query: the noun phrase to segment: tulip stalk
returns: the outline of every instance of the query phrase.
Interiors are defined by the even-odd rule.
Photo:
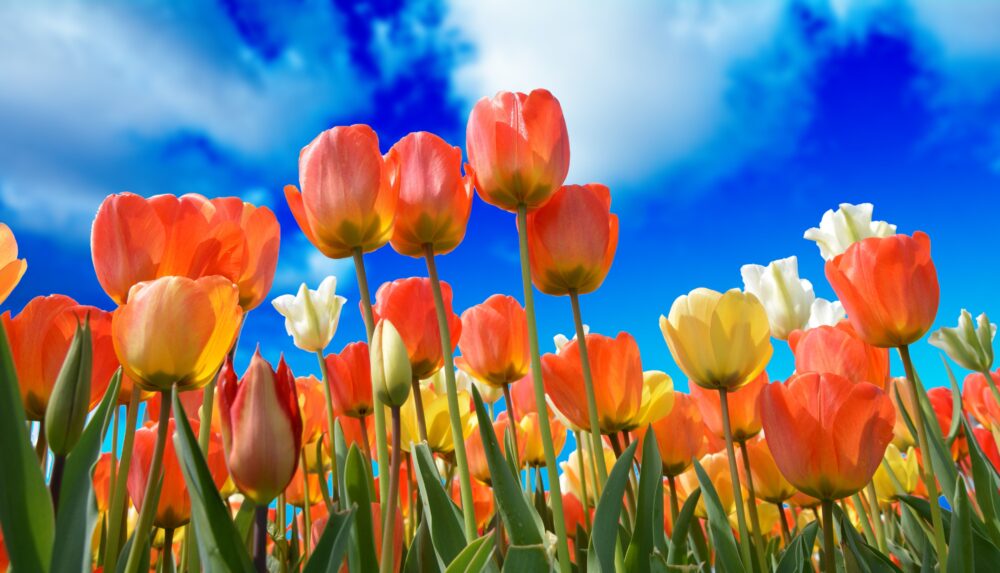
[[[668,486],[670,498],[671,523],[676,523],[679,511],[679,502],[676,489],[675,476],[671,475],[668,478]]]
[[[879,505],[877,493],[874,484],[871,480],[865,488],[868,500],[869,510],[873,522],[876,538],[877,546],[881,552],[888,555],[888,548],[886,538],[885,524],[882,518],[881,509]]]
[[[833,520],[833,500],[822,500],[822,524],[824,544],[824,551],[823,560],[825,573],[836,573],[835,543],[834,539]]]
[[[254,534],[254,567],[258,573],[267,573],[267,537],[268,505],[256,505],[254,516],[255,525]]]
[[[55,454],[50,479],[50,492],[52,499],[54,513],[58,516],[59,504],[59,498],[65,466],[66,456],[62,454]]]
[[[527,236],[527,206],[522,202],[517,209],[517,223],[522,281],[527,319],[532,379],[537,412],[545,413],[547,406],[542,376],[541,362],[534,306]],[[550,495],[555,532],[557,537],[557,551],[561,572],[567,573],[571,570],[565,523],[556,457],[548,416],[539,415],[539,426],[550,486]],[[603,448],[599,447],[595,449],[594,455],[601,455]]]
[[[418,436],[421,442],[428,443],[425,411],[422,398],[420,382],[418,378],[414,377],[411,381],[411,386],[414,403],[415,416],[417,425]]]
[[[782,531],[782,538],[786,549],[791,541],[791,537],[788,520],[782,503],[774,503],[779,515]]]
[[[744,508],[738,469],[736,460],[731,428],[727,392],[726,388],[719,388],[722,420],[728,459],[734,496],[734,504],[736,509],[741,543],[739,544],[743,561],[748,568],[753,563],[749,545],[750,536],[748,530]]]
[[[865,538],[869,545],[877,546],[877,538],[868,514],[859,494],[854,492],[851,497],[852,504],[853,504],[858,515],[858,518],[861,523]]]
[[[503,394],[508,412],[510,422],[511,434],[514,448],[513,455],[517,468],[521,469],[520,451],[518,439],[517,422],[518,420],[510,393],[510,384],[504,383],[502,387]],[[531,473],[529,468],[528,473]]]
[[[590,428],[591,445],[594,452],[599,452],[603,451],[597,407],[590,362],[587,348],[586,337],[579,302],[579,296],[577,290],[573,289],[569,293],[572,307],[585,388],[587,396],[587,404]],[[595,486],[595,490],[599,496],[608,477],[608,472],[605,460],[603,455],[594,455],[591,462],[596,464],[597,472],[600,481]]]
[[[757,506],[757,498],[752,475],[748,449],[746,445],[746,440],[740,440],[739,443],[743,460],[749,498],[749,511],[753,528],[752,534],[752,538],[757,550],[758,561],[762,572],[766,570],[766,566],[763,537]]]
[[[382,540],[380,568],[381,573],[391,573],[393,569],[393,553],[394,549],[393,536],[399,481],[401,458],[401,439],[400,406],[391,406],[392,446],[390,475],[388,490],[388,497],[381,498],[383,502],[382,512],[384,516],[382,534]]]
[[[167,573],[174,571],[173,554],[172,548],[173,546],[174,528],[166,528],[164,531],[164,539],[160,555],[160,571]]]
[[[303,448],[300,455],[301,470],[303,474],[303,490],[304,494],[303,515],[303,534],[304,544],[302,552],[304,562],[308,562],[308,557],[311,550],[311,527],[312,523],[311,516],[311,499],[308,480],[308,466],[307,466],[305,449]]]
[[[125,515],[125,504],[127,491],[127,477],[130,467],[135,433],[136,429],[141,392],[138,385],[133,385],[132,393],[126,411],[126,419],[125,432],[120,463],[118,464],[108,510],[108,525],[104,561],[104,571],[116,571],[119,551],[123,530],[123,519]]]
[[[336,441],[334,437],[334,418],[329,377],[326,362],[321,351],[316,352],[320,368],[325,400],[325,408],[328,427],[327,437],[329,442],[331,461],[331,470],[333,481],[333,487],[332,496],[334,506],[338,505],[339,499],[339,482],[338,477]],[[321,481],[325,481],[325,474],[320,474]]]
[[[934,532],[934,544],[937,551],[939,570],[943,572],[947,561],[947,552],[948,548],[946,544],[936,479],[933,467],[933,455],[929,447],[918,388],[918,384],[909,351],[908,345],[900,345],[898,349],[904,368],[907,379],[912,403],[916,410],[913,420],[917,430],[918,443],[921,451],[926,453],[922,458],[923,480],[927,489],[930,510]]]
[[[452,438],[454,446],[455,462],[458,467],[466,541],[473,541],[477,536],[475,513],[470,474],[464,440],[464,436],[459,407],[450,329],[435,261],[433,245],[425,244],[425,258],[433,294],[444,362],[444,373]],[[418,384],[414,389],[418,417],[422,418],[421,397]],[[426,441],[426,434],[421,437]],[[394,431],[394,441],[397,435]]]
[[[589,512],[589,499],[586,472],[584,460],[584,455],[577,455],[578,471],[580,476],[581,492],[581,502],[586,526],[588,533],[591,531],[591,522]],[[578,447],[582,447],[582,432],[578,430],[574,432]]]

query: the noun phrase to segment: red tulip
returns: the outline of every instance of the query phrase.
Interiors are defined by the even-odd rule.
[[[472,174],[462,175],[462,153],[460,148],[452,146],[436,135],[426,132],[416,132],[406,136],[394,145],[385,158],[392,183],[399,191],[393,234],[390,243],[399,254],[415,257],[424,257],[426,245],[436,254],[444,254],[453,250],[464,238],[472,204],[473,180]]]
[[[656,437],[665,476],[677,477],[692,465],[692,460],[700,457],[706,452],[706,430],[700,410],[695,401],[689,396],[676,391],[673,407],[668,415],[652,423],[652,428]]]
[[[764,388],[768,386],[769,379],[765,370],[745,386],[727,394],[731,430],[733,440],[739,442],[755,437],[761,431],[761,420],[759,404],[759,397]],[[725,440],[719,392],[715,390],[707,390],[695,384],[690,384],[691,399],[698,405],[705,423],[709,430],[718,438]]]
[[[326,355],[325,359],[334,410],[339,414],[359,418],[373,413],[373,404],[370,359],[368,345],[363,342],[355,342],[346,345],[339,354]]]
[[[962,394],[963,405],[978,422],[987,428],[991,428],[1000,421],[1000,406],[995,399],[983,373],[973,372],[966,376],[963,383]],[[989,373],[995,385],[1000,385],[1000,370]]]
[[[484,201],[507,211],[514,211],[523,203],[529,210],[544,204],[556,189],[562,185],[568,172],[570,155],[568,134],[559,101],[547,90],[537,89],[526,95],[522,93],[500,92],[491,99],[483,98],[476,103],[470,115],[467,128],[467,149],[470,163],[474,169],[477,191]]]
[[[979,446],[997,471],[1000,471],[1000,451],[998,451],[997,443],[993,434],[990,430],[980,427],[975,427],[973,431],[974,436]]]
[[[528,238],[532,278],[536,287],[547,294],[564,295],[574,291],[581,294],[592,292],[600,286],[609,271],[618,244],[618,217],[610,212],[610,192],[605,185],[589,184],[584,186],[572,185],[561,187],[545,205],[530,213],[527,218]]]
[[[297,377],[295,381],[298,403],[303,423],[302,443],[307,452],[311,456],[310,449],[306,444],[313,444],[311,449],[314,453],[314,444],[326,430],[325,395],[322,386],[322,382],[313,376]]]
[[[849,322],[843,319],[835,326],[821,326],[804,331],[800,330],[792,332],[788,340],[790,346],[795,356],[795,367],[797,372],[826,372],[839,374],[854,382],[869,382],[885,390],[889,376],[889,357],[888,350],[870,345],[858,336]]]
[[[898,235],[882,238],[873,237],[854,243],[844,252],[826,263],[826,276],[847,312],[848,319],[860,337],[870,344],[881,347],[897,347],[910,344],[920,339],[932,325],[938,308],[939,290],[936,272],[930,253],[930,239],[925,233],[917,232],[912,236]]]
[[[837,374],[807,372],[797,374],[783,384],[769,384],[761,395],[762,422],[769,448],[779,469],[789,482],[804,493],[820,499],[831,500],[845,497],[857,492],[870,481],[892,439],[895,413],[890,397],[875,385],[863,382],[857,384]]]
[[[495,387],[511,384],[525,377],[529,370],[529,356],[526,312],[514,297],[496,294],[490,297],[481,304],[471,307],[462,314],[462,336],[458,346],[462,355],[456,359],[456,365],[476,379]]]
[[[953,397],[950,389],[942,387],[927,390],[927,397],[930,405],[935,415],[942,437],[946,437],[950,429],[953,418]],[[952,444],[951,449],[952,456],[956,460],[963,458],[968,452],[968,445],[964,436],[964,432],[960,427],[958,435]]]

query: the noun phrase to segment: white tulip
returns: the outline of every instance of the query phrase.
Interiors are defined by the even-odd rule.
[[[810,228],[804,234],[804,238],[816,242],[819,247],[824,260],[829,260],[843,253],[853,243],[872,237],[887,237],[896,234],[896,226],[883,221],[872,221],[873,205],[869,203],[857,205],[842,203],[837,211],[827,210],[824,214],[818,228]]]
[[[576,334],[571,339],[563,334],[559,333],[554,336],[553,339],[556,350],[557,353],[561,351],[571,340],[576,340]],[[583,324],[583,330],[585,335],[589,334],[589,325]]]
[[[757,297],[763,305],[768,315],[772,336],[785,341],[792,331],[803,328],[810,316],[810,310],[815,297],[811,283],[807,280],[799,278],[796,256],[770,262],[766,267],[752,264],[741,266],[741,272],[745,291]]]
[[[286,332],[293,337],[294,343],[300,349],[311,352],[322,352],[329,344],[337,329],[342,308],[347,298],[335,294],[336,288],[336,277],[330,276],[321,282],[317,290],[310,290],[305,283],[301,285],[296,295],[282,295],[271,301],[274,308],[285,317]]]
[[[817,298],[812,304],[810,311],[809,318],[805,326],[805,330],[822,326],[834,326],[842,320],[846,318],[846,313],[842,305],[839,301],[831,301],[821,298]]]

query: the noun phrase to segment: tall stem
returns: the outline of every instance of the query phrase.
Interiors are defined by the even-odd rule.
[[[417,426],[419,440],[427,444],[428,440],[427,435],[426,420],[421,391],[420,381],[416,378],[412,378],[411,382],[412,398],[414,402],[414,408]]]
[[[749,511],[753,528],[752,535],[756,547],[758,560],[761,572],[766,571],[766,563],[764,550],[763,533],[761,529],[758,511],[756,494],[751,471],[751,464],[745,440],[740,440],[739,443],[743,460],[744,469],[749,497]]]
[[[129,472],[141,393],[138,385],[134,385],[126,413],[125,434],[122,449],[122,454],[113,488],[108,511],[108,524],[104,563],[104,571],[116,571],[119,551],[123,530],[123,520],[125,513],[125,501],[127,478]]]
[[[679,502],[676,490],[675,476],[671,475],[668,478],[668,484],[670,499],[671,522],[675,527],[679,511]]]
[[[48,449],[47,440],[45,432],[45,424],[43,418],[39,423],[38,433],[35,445],[35,451],[44,476],[47,469],[47,457]]]
[[[782,530],[782,537],[786,549],[791,540],[790,528],[784,506],[780,503],[774,503],[775,506],[779,514]]]
[[[337,507],[339,498],[339,480],[337,462],[337,449],[336,440],[334,436],[335,426],[335,421],[333,412],[332,399],[330,384],[326,362],[321,351],[316,353],[319,364],[322,377],[322,385],[324,390],[326,415],[328,427],[328,431],[326,436],[329,441],[329,447],[331,463],[331,470],[333,482],[332,495],[334,506]],[[322,481],[325,481],[325,472],[319,476]]]
[[[255,570],[259,573],[267,573],[267,534],[268,509],[267,505],[257,505],[255,509],[254,519],[255,523],[254,536],[254,564]]]
[[[473,541],[477,536],[476,523],[470,473],[468,465],[457,391],[451,334],[439,279],[432,245],[428,244],[425,247],[425,259],[433,292],[442,352],[444,360],[444,374],[452,438],[454,446],[455,462],[458,467],[466,541]]]
[[[575,289],[569,292],[573,312],[577,343],[579,351],[587,400],[587,404],[592,447],[595,452],[602,452],[600,425],[591,369],[578,293]],[[598,492],[602,491],[604,483],[607,479],[608,472],[603,455],[593,456],[600,482],[596,486]]]
[[[826,573],[836,573],[836,566],[835,549],[833,525],[833,500],[822,500],[822,524],[824,543],[824,568]]]
[[[367,419],[367,415],[362,415],[358,418],[361,431],[363,437],[362,441],[362,451],[369,464],[373,461],[370,445],[370,440],[368,432]],[[369,468],[368,467],[370,473],[370,466]]]
[[[876,490],[873,481],[870,481],[866,487],[866,491],[868,499],[869,509],[874,526],[877,544],[880,551],[888,556],[888,549],[887,545],[885,523],[883,520]]]
[[[169,573],[174,571],[173,557],[173,546],[174,528],[166,528],[164,531],[164,539],[161,552],[161,559],[162,571],[165,573]]]
[[[383,526],[380,569],[381,573],[391,573],[393,569],[394,557],[393,558],[394,544],[393,536],[399,483],[400,465],[401,460],[400,453],[400,410],[399,406],[392,406],[391,410],[392,428],[392,447],[388,497],[382,498],[382,513],[385,517]]]
[[[52,500],[54,513],[58,515],[59,507],[59,500],[61,487],[65,466],[66,456],[62,454],[55,454],[52,471],[50,478],[50,493]]]
[[[743,503],[742,493],[732,436],[727,393],[726,388],[719,388],[721,410],[726,447],[730,469],[732,486],[734,495],[734,504],[736,509],[740,536],[740,548],[745,567],[752,568],[752,561],[750,549],[750,540]]]
[[[521,203],[517,211],[517,224],[522,282],[527,320],[529,344],[531,359],[531,370],[536,408],[539,413],[546,412],[547,406],[542,376],[541,363],[533,296],[527,237],[527,206]],[[558,471],[550,424],[548,416],[539,415],[539,424],[547,470],[549,478],[550,496],[553,514],[553,521],[557,538],[557,550],[559,563],[562,573],[569,573],[571,569]],[[597,447],[594,454],[600,456],[603,452],[603,448]]]
[[[919,447],[922,453],[921,465],[923,472],[923,479],[928,492],[928,497],[934,531],[934,541],[937,552],[939,570],[945,572],[947,560],[947,548],[936,481],[933,466],[933,454],[930,449],[923,418],[923,411],[917,386],[917,382],[908,347],[904,344],[898,348],[909,385],[911,401],[915,410],[913,420],[917,430]]]
[[[582,448],[578,453],[577,457],[579,478],[580,480],[582,497],[581,502],[583,509],[585,523],[588,534],[591,530],[591,523],[589,507],[589,495],[584,458]],[[582,431],[574,431],[575,438],[579,448],[581,444]]]

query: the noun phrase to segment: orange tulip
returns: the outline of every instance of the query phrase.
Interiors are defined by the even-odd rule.
[[[890,397],[875,385],[863,382],[856,384],[837,374],[808,372],[796,374],[785,383],[767,385],[761,396],[762,421],[769,448],[779,469],[789,482],[804,493],[823,500],[834,500],[856,493],[870,481],[893,437],[892,431],[895,414]]]
[[[665,476],[676,477],[688,469],[692,464],[692,460],[701,456],[705,451],[705,436],[707,429],[704,425],[700,410],[695,402],[690,396],[677,392],[674,397],[674,405],[668,415],[652,423],[652,428],[656,437]]]
[[[776,463],[764,436],[759,436],[747,442],[746,447],[750,461],[750,470],[757,498],[761,500],[776,504],[781,504],[797,493],[795,488],[781,473]],[[742,481],[746,479],[743,463],[738,466]],[[742,451],[737,453],[738,457],[742,455]]]
[[[391,148],[385,159],[393,186],[398,188],[398,200],[391,245],[398,253],[413,257],[424,257],[426,246],[430,246],[434,254],[444,254],[453,250],[464,238],[472,204],[473,178],[471,174],[462,175],[462,153],[460,148],[452,146],[436,135],[428,132],[414,132],[404,137]]]
[[[562,495],[565,525],[566,529],[571,541],[575,538],[575,534],[578,528],[586,531],[586,518],[582,502],[571,492],[565,490]],[[590,510],[591,518],[593,517],[593,509]]]
[[[618,244],[618,217],[610,212],[610,191],[606,186],[592,183],[584,186],[570,185],[560,188],[545,205],[529,214],[527,220],[529,252],[533,282],[540,291],[553,295],[565,295],[574,291],[581,294],[592,292],[600,286],[609,271]]]
[[[339,354],[326,355],[325,359],[334,410],[339,414],[359,418],[373,413],[373,404],[370,359],[368,345],[363,342],[355,342],[346,345]]]
[[[758,434],[761,429],[761,420],[759,404],[759,397],[764,388],[768,386],[769,381],[768,374],[764,371],[746,385],[727,394],[732,438],[737,442],[747,440]],[[690,384],[691,399],[696,403],[709,430],[720,439],[725,439],[719,392],[715,390],[706,390],[696,384]]]
[[[309,503],[310,507],[323,501],[320,481],[318,475],[313,472],[303,472],[301,464],[300,464],[285,490],[285,501],[295,507],[304,508],[306,503]],[[306,494],[306,479],[308,479],[308,500]]]
[[[12,232],[6,224],[0,222],[0,305],[4,302],[19,282],[26,270],[27,266],[26,260],[17,258],[18,252],[18,245]]]
[[[587,334],[587,349],[589,354],[600,428],[602,432],[607,434],[634,429],[636,416],[640,409],[643,384],[642,364],[637,343],[630,334],[622,332],[615,338],[594,334]],[[546,391],[555,407],[575,426],[590,431],[586,394],[577,340],[572,340],[557,354],[546,354],[542,359],[543,378]]]
[[[489,524],[494,512],[494,496],[491,488],[476,481],[472,482],[473,505],[473,509],[478,530],[482,530]],[[460,483],[458,479],[452,481],[450,492],[451,498],[456,504],[461,505],[461,498]]]
[[[115,311],[112,326],[115,351],[126,374],[144,390],[161,391],[175,384],[179,391],[202,388],[214,377],[236,339],[244,312],[239,305],[239,292],[231,280],[217,276],[210,276],[195,280],[183,277],[163,277],[147,283],[139,283],[131,289],[128,301]]]
[[[399,189],[392,184],[389,169],[380,152],[377,134],[367,125],[337,126],[321,133],[299,153],[299,178],[302,191],[291,185],[285,187],[285,195],[293,216],[310,242],[326,256],[335,259],[350,257],[356,249],[366,252],[375,251],[391,239]]]
[[[953,399],[951,390],[949,388],[939,387],[927,390],[927,397],[930,405],[935,415],[942,437],[946,437],[950,429],[953,418]],[[958,434],[951,446],[951,452],[953,457],[956,461],[965,457],[968,453],[968,445],[963,431],[960,427]]]
[[[705,454],[698,460],[716,490],[722,506],[727,515],[735,509],[735,499],[734,495],[728,455],[725,451],[715,453]],[[691,492],[700,487],[699,480],[693,466],[679,476],[679,490],[686,492]],[[708,518],[703,495],[696,504],[695,515],[701,518]]]
[[[458,346],[462,355],[456,359],[456,365],[473,377],[495,387],[502,387],[506,384],[511,384],[525,377],[529,370],[529,356],[526,312],[514,297],[496,294],[491,296],[485,302],[467,309],[462,315],[462,336]]]
[[[963,383],[962,394],[963,405],[978,422],[987,428],[992,428],[1000,419],[1000,406],[994,397],[983,373],[973,372],[966,376]],[[994,383],[1000,386],[1000,369],[990,373]]]
[[[280,228],[276,217],[269,208],[255,206],[236,197],[212,199],[215,210],[213,225],[230,224],[238,225],[245,243],[244,255],[240,265],[241,270],[235,282],[240,290],[240,303],[244,310],[251,310],[257,307],[266,297],[272,286],[278,258],[280,243]]]
[[[185,524],[190,520],[191,508],[188,490],[174,447],[173,438],[166,440],[163,461],[163,476],[159,500],[153,520],[154,525],[163,528],[175,528]],[[129,495],[137,510],[141,511],[146,492],[146,486],[156,440],[157,424],[153,423],[137,430],[134,437],[132,457],[127,479],[127,487]],[[207,459],[210,473],[217,488],[221,488],[227,477],[223,448],[218,434],[211,434]],[[173,418],[170,418],[167,434],[172,437],[175,431]],[[196,423],[191,424],[196,436],[199,430]]]
[[[858,336],[849,322],[843,319],[835,326],[821,326],[804,331],[798,330],[791,333],[788,342],[795,356],[795,367],[797,372],[828,372],[842,375],[853,382],[869,382],[885,390],[889,376],[889,357],[888,350],[870,345]]]
[[[544,467],[546,463],[544,455],[544,447],[539,429],[539,419],[534,397],[533,382],[530,376],[526,376],[509,386],[512,404],[509,410],[517,420],[520,431],[518,435],[519,446],[522,450],[521,461],[532,467]],[[551,408],[547,405],[545,409],[549,422],[554,450],[558,456],[564,447],[568,437],[568,430],[564,424],[553,412]]]
[[[467,153],[475,174],[476,189],[483,201],[508,211],[516,211],[521,203],[530,210],[542,205],[563,183],[569,170],[570,150],[567,129],[559,101],[545,89],[535,89],[530,94],[499,92],[492,99],[483,97],[473,107],[467,126]]]
[[[973,431],[974,436],[979,446],[997,471],[1000,471],[1000,450],[998,450],[997,443],[993,434],[990,430],[980,427],[975,427]]]
[[[225,447],[227,466],[234,482],[243,494],[259,505],[266,505],[285,489],[298,467],[303,425],[295,389],[294,376],[282,357],[276,370],[261,356],[258,348],[242,378],[238,381],[230,358],[219,375],[219,395],[223,442]]]
[[[118,365],[111,338],[111,313],[90,306],[80,305],[64,294],[33,298],[13,319],[9,311],[3,314],[2,319],[8,338],[26,415],[29,420],[42,420],[55,383],[78,324],[89,317],[92,334],[92,372],[89,407],[93,408],[100,402]]]
[[[376,293],[376,302],[372,309],[375,323],[387,318],[397,330],[405,343],[412,367],[412,375],[418,379],[426,379],[439,370],[444,363],[431,283],[429,279],[421,277],[412,277],[382,284]],[[452,292],[449,284],[442,280],[441,285],[443,300],[449,320],[449,328],[453,348],[458,342],[462,332],[462,324],[460,318],[451,311]]]
[[[370,448],[374,442],[375,438],[373,424],[367,424],[362,427],[361,420],[362,419],[344,416],[337,418],[344,433],[345,441],[348,448],[353,445],[357,445],[361,451],[370,451],[362,444],[365,439],[368,443],[368,448]]]
[[[910,344],[920,339],[932,325],[938,308],[939,290],[936,272],[930,253],[930,239],[925,233],[917,232],[912,236],[898,235],[882,238],[870,238],[854,243],[842,254],[828,261],[825,268],[827,278],[845,308],[850,322],[860,337],[870,344],[881,347],[897,347]]]
[[[465,440],[466,453],[471,476],[484,484],[491,485],[492,480],[487,461],[482,438],[478,425]],[[506,413],[502,412],[492,425],[492,429],[500,447],[501,452],[505,452],[506,442],[505,436],[509,428],[517,432],[518,460],[523,460],[525,438],[516,424],[512,427]]]
[[[298,404],[303,423],[302,444],[308,455],[310,450],[315,451],[315,442],[326,431],[325,396],[322,386],[322,382],[314,376],[297,377],[295,381]]]
[[[95,498],[96,505],[99,513],[103,513],[108,510],[109,502],[110,485],[111,453],[106,451],[100,455],[94,469],[92,477],[92,486]]]

